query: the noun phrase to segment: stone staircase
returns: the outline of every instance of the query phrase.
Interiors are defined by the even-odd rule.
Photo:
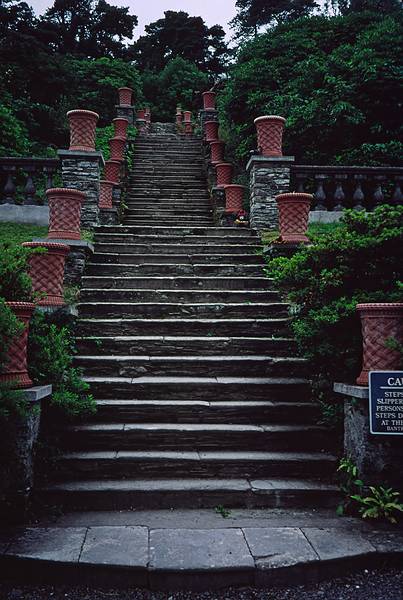
[[[83,280],[79,310],[77,365],[82,367],[98,404],[98,414],[86,423],[64,428],[55,479],[40,491],[47,502],[77,509],[180,508],[213,507],[217,505],[253,507],[329,507],[335,502],[336,488],[327,482],[336,467],[328,431],[317,425],[318,407],[311,401],[306,362],[297,356],[294,341],[290,338],[288,307],[263,271],[258,239],[249,229],[214,227],[203,167],[201,139],[178,136],[159,125],[157,132],[142,136],[137,141],[123,226],[98,226],[95,237],[96,249]]]

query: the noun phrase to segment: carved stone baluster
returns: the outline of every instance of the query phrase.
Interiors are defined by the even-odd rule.
[[[7,175],[7,180],[3,190],[4,194],[4,198],[2,203],[11,204],[15,204],[15,199],[16,187],[14,183],[14,179],[16,168],[14,167],[7,167],[6,171]]]
[[[306,174],[301,173],[297,173],[295,177],[296,181],[297,192],[302,193],[304,192],[305,184],[305,182],[307,178]]]
[[[374,177],[375,182],[375,186],[373,196],[373,206],[375,207],[380,205],[384,203],[385,200],[382,188],[382,182],[386,181],[385,180],[385,176],[378,176]]]
[[[398,176],[396,177],[395,178],[395,187],[392,198],[392,204],[397,205],[398,205],[402,204],[403,200],[403,196],[401,188],[401,182],[403,178]]]
[[[326,202],[326,193],[324,189],[324,183],[327,177],[324,175],[319,174],[314,176],[317,183],[316,188],[314,195],[315,205],[313,210],[318,211],[327,211]]]
[[[343,181],[347,180],[347,175],[335,174],[335,180],[336,186],[334,194],[334,201],[335,203],[333,207],[333,211],[341,211],[345,208],[344,204],[345,198],[345,194],[343,188]]]
[[[35,198],[36,188],[33,179],[33,175],[35,171],[35,167],[27,167],[26,170],[28,174],[26,184],[24,190],[24,194],[25,196],[24,201],[24,205],[31,205],[35,204]]]
[[[361,211],[365,210],[364,203],[365,197],[364,193],[362,189],[362,183],[365,179],[365,175],[355,175],[354,178],[356,182],[356,187],[353,196],[353,206],[354,210]]]

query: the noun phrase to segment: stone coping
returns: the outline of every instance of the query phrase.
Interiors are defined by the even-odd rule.
[[[354,384],[340,383],[335,382],[333,386],[334,392],[347,396],[360,399],[369,399],[369,388],[367,387],[359,386]]]
[[[40,386],[35,386],[28,388],[22,389],[20,390],[24,396],[24,399],[31,403],[35,403],[47,397],[51,396],[52,392],[52,385],[42,385]]]
[[[288,166],[296,160],[294,156],[268,157],[257,154],[256,155],[252,155],[248,162],[246,168],[246,170],[248,173],[253,166],[258,166],[262,168],[276,167],[284,165],[284,166]]]
[[[0,222],[12,222],[25,224],[32,224],[42,226],[48,226],[49,222],[49,206],[45,205],[18,205],[9,203],[7,204],[0,205]]]
[[[33,242],[47,242],[51,241],[53,243],[60,243],[65,244],[71,247],[71,248],[86,249],[92,253],[94,252],[94,243],[84,240],[59,239],[39,238],[33,238]]]
[[[61,149],[57,151],[58,157],[62,160],[64,159],[73,158],[89,160],[98,161],[102,167],[105,165],[105,161],[102,152],[98,151],[89,151],[73,150]]]
[[[294,584],[336,575],[359,568],[371,568],[387,562],[400,564],[403,554],[403,530],[386,527],[372,528],[358,520],[346,519],[346,525],[330,525],[302,522],[300,526],[225,526],[225,520],[219,527],[203,526],[203,519],[195,519],[197,526],[173,527],[137,525],[129,524],[92,526],[75,516],[72,520],[78,525],[58,526],[52,525],[21,528],[13,532],[0,531],[0,566],[9,578],[17,577],[19,582],[40,578],[41,582],[57,580],[66,582],[96,579],[109,585],[114,577],[122,585],[137,585],[152,589],[206,589],[229,586],[246,585],[261,587],[276,583]]]

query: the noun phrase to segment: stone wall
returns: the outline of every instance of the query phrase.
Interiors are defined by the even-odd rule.
[[[250,223],[252,228],[258,232],[264,229],[273,230],[278,230],[278,211],[275,196],[290,191],[290,167],[295,157],[287,157],[273,158],[257,155],[250,158],[247,168],[250,180]]]
[[[101,170],[104,164],[103,155],[99,152],[81,152],[65,150],[59,150],[58,154],[61,160],[63,186],[67,188],[78,189],[86,193],[86,199],[82,207],[81,216],[81,227],[84,229],[92,229],[97,225],[99,209],[98,205],[99,197]]]

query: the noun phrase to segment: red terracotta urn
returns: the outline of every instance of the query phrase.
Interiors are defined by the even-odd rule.
[[[27,248],[45,248],[47,251],[43,253],[32,253],[28,259],[29,265],[29,275],[32,281],[32,288],[34,292],[41,294],[41,299],[36,303],[40,306],[61,306],[65,304],[63,294],[64,290],[63,286],[64,276],[65,261],[70,249],[69,245],[47,242],[28,242],[21,244]]]
[[[48,239],[81,239],[80,232],[81,207],[87,195],[83,192],[75,189],[63,188],[51,188],[46,191],[49,205],[49,226]]]
[[[120,137],[127,138],[127,131],[129,123],[129,121],[125,118],[120,117],[113,119],[112,122],[114,126],[114,136],[116,137]]]
[[[6,302],[7,306],[13,311],[18,320],[22,322],[24,327],[23,331],[12,340],[9,346],[8,353],[8,360],[0,375],[0,382],[10,384],[14,388],[26,388],[32,386],[32,381],[28,375],[27,362],[27,345],[29,330],[29,323],[36,305],[29,302]]]
[[[203,106],[204,110],[215,110],[215,100],[216,94],[211,91],[207,91],[202,94],[203,100]]]
[[[124,161],[124,157],[126,145],[126,137],[119,137],[115,136],[109,140],[110,152],[110,159],[122,162]]]
[[[369,372],[374,370],[379,371],[400,370],[402,367],[402,357],[399,350],[390,348],[386,345],[387,340],[394,340],[400,344],[403,344],[403,303],[365,303],[358,304],[356,308],[360,315],[361,320],[363,343],[363,366],[360,374],[356,381],[358,385],[367,386],[369,378]]]
[[[192,135],[193,133],[193,124],[190,122],[185,122],[185,134],[188,135]]]
[[[118,89],[119,101],[119,105],[122,106],[131,106],[132,104],[132,98],[133,90],[130,88],[126,87],[122,87]]]
[[[92,111],[86,110],[71,110],[67,114],[70,130],[70,145],[69,150],[74,151],[82,151],[91,152],[95,150],[95,143],[96,125],[99,118],[98,114]]]
[[[182,112],[177,112],[176,115],[176,125],[179,126],[182,124],[183,118]]]
[[[231,184],[232,180],[232,164],[228,163],[219,163],[215,165],[216,167],[217,183],[217,187],[222,187]]]
[[[216,141],[210,142],[211,156],[210,162],[214,165],[221,163],[224,161],[224,150],[225,146],[224,142],[217,140],[219,141]]]
[[[308,226],[308,220],[310,208],[313,198],[312,194],[300,193],[286,193],[276,196],[276,200],[279,213],[279,220],[280,238],[282,242],[299,243],[307,243],[309,240],[306,234]]]
[[[144,109],[139,109],[137,112],[137,119],[144,120],[145,120],[146,110]]]
[[[105,161],[104,176],[104,180],[112,181],[113,183],[117,185],[120,183],[121,165],[120,161],[113,160]]]
[[[282,140],[285,121],[284,117],[272,115],[257,117],[254,121],[257,131],[257,141],[259,150],[263,156],[274,157],[282,157]]]
[[[100,181],[100,185],[99,208],[102,209],[108,209],[113,208],[113,189],[114,181],[102,180]]]
[[[218,141],[219,137],[218,136],[218,129],[219,125],[218,121],[206,121],[204,125],[205,125],[205,139],[207,143],[213,142],[214,141]]]
[[[243,209],[243,201],[245,186],[240,185],[236,184],[230,184],[224,186],[226,202],[225,203],[225,208],[226,212],[233,213],[237,213]]]
[[[184,122],[186,123],[190,123],[191,121],[192,116],[192,112],[190,111],[183,111],[184,118]]]

